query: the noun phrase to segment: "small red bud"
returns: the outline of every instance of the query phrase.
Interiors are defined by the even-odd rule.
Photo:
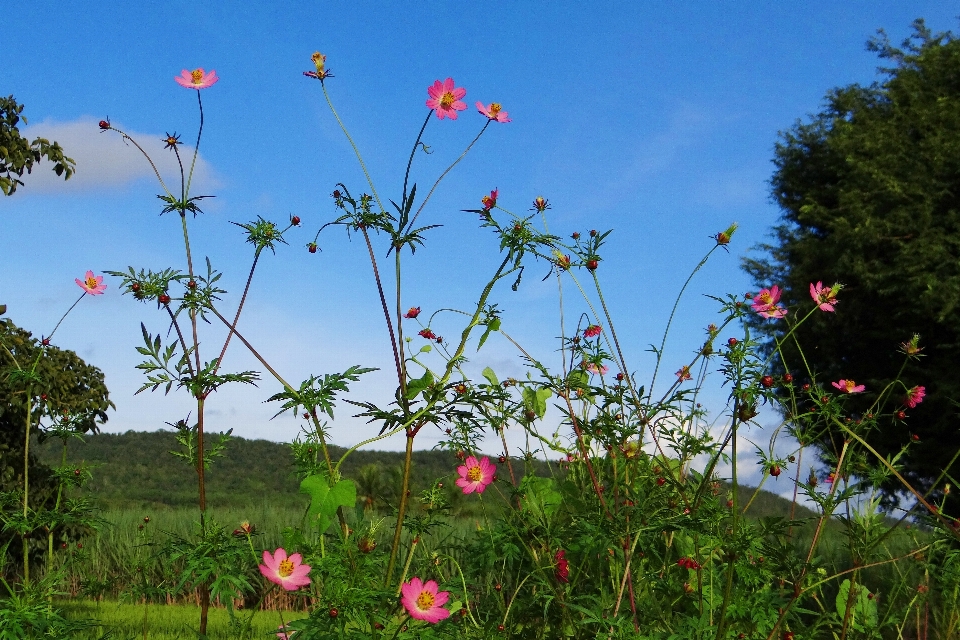
[[[907,417],[906,416],[905,412],[901,410],[896,413],[896,418],[899,420],[903,420]]]
[[[78,542],[76,546],[78,550],[79,549],[82,549],[83,547],[82,543],[80,543]]]
[[[130,289],[134,292],[136,292],[140,291],[141,287],[140,283],[136,282],[134,282],[130,285]]]
[[[150,522],[150,518],[149,516],[145,516],[143,519],[144,523],[148,523]]]
[[[461,450],[456,453],[456,457],[461,460],[465,459],[465,455],[463,451]]]
[[[189,280],[187,284],[188,288],[193,289],[195,289],[197,287],[197,283],[193,280]]]
[[[81,470],[79,469],[75,469],[74,471],[74,475],[76,476],[80,476],[81,474]]]
[[[804,391],[809,391],[811,387],[809,383],[806,383],[802,385],[801,389]]]
[[[41,394],[40,397],[41,401],[46,401],[47,397],[47,395],[45,394]]]
[[[580,233],[578,232],[574,232],[571,236],[574,240],[578,240],[580,237]]]
[[[301,219],[297,216],[293,216],[291,219],[291,224],[295,226],[299,226]]]
[[[761,378],[760,383],[764,388],[771,388],[774,383],[773,377],[768,375]]]
[[[595,259],[591,259],[586,262],[586,266],[588,270],[593,271],[597,269],[598,267],[598,260]]]
[[[784,383],[790,384],[793,380],[793,376],[789,373],[787,373],[783,375],[783,379]]]
[[[919,435],[915,434],[912,434],[911,438],[913,442],[918,442],[920,439]]]
[[[792,463],[796,460],[795,456],[791,455],[788,457],[788,461]]]
[[[309,419],[310,418],[310,414],[306,412],[303,414],[303,418],[305,419]]]
[[[730,348],[735,347],[738,343],[738,339],[734,337],[732,337],[728,339],[727,343]]]
[[[312,254],[316,253],[319,247],[315,244],[317,243],[310,242],[307,246],[308,251]]]
[[[658,479],[657,477],[656,484],[659,486],[663,486],[665,483],[666,482],[664,478],[663,477],[659,477]]]
[[[50,339],[48,338],[44,338],[41,340],[41,344],[44,346],[49,346],[50,344]]]
[[[99,128],[102,130],[108,130],[111,126],[108,120],[102,120],[100,121],[99,122]]]
[[[781,468],[777,465],[773,465],[770,469],[770,475],[774,477],[780,476],[781,472]]]
[[[734,504],[732,499],[728,499],[726,503],[726,505],[728,508],[732,508]]]
[[[500,624],[499,626],[498,624],[497,630],[501,632],[505,630],[505,629],[504,625]]]
[[[336,618],[339,614],[338,609],[336,608],[331,608],[329,611],[329,616],[332,618]]]
[[[622,381],[625,379],[625,375],[621,372],[620,372],[616,374],[615,379],[618,381]]]
[[[536,417],[536,412],[532,410],[526,410],[524,414],[525,417],[527,421],[533,421],[537,416]]]
[[[66,549],[68,545],[66,544],[68,543],[64,542],[61,545],[61,549]]]
[[[504,456],[499,456],[498,458],[498,462],[501,463],[505,463],[506,459],[506,457]]]
[[[159,302],[164,305],[168,305],[171,300],[170,296],[166,294],[161,294],[159,297]]]
[[[498,584],[495,585],[495,590],[499,592],[500,591],[502,590],[502,585],[498,583]]]
[[[591,236],[589,237],[594,237],[597,235],[597,231],[595,230],[590,230],[589,235]]]

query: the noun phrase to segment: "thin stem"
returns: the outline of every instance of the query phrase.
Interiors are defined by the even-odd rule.
[[[212,305],[208,308],[229,328],[231,333],[236,335],[247,348],[274,377],[289,391],[297,391],[279,375],[256,350],[229,322],[226,318],[224,318]]]
[[[403,373],[403,369],[398,351],[397,343],[390,314],[387,305],[377,264],[371,242],[366,228],[362,227],[361,229],[367,246],[384,315],[390,337],[400,388],[405,391],[405,381]]]
[[[26,418],[24,452],[24,480],[23,513],[24,523],[26,523],[28,517],[29,481],[29,453],[30,435],[32,419],[32,389],[29,385],[26,390],[25,400],[26,410]],[[30,578],[29,573],[29,548],[27,535],[21,535],[23,550],[24,582],[24,586],[29,585]]]
[[[237,309],[233,323],[230,326],[231,330],[228,334],[223,346],[214,371],[214,376],[221,366],[224,356],[233,335],[246,299],[259,258],[261,251],[258,247],[255,253],[255,255],[239,305]]]
[[[334,116],[348,140],[357,158],[375,199],[381,211],[385,211],[370,175],[359,151],[348,131],[333,105],[325,86],[325,83],[321,82],[322,91],[329,107]]]
[[[410,171],[417,147],[419,146],[423,133],[434,111],[432,108],[428,113],[412,148],[405,174],[403,190],[402,204],[405,206],[406,196],[407,198],[407,188]]]
[[[656,380],[667,338],[674,317],[680,301],[687,287],[692,280],[695,274],[705,265],[709,258],[719,245],[717,244],[706,254],[688,276],[678,295],[674,302],[663,336],[660,349],[657,355],[657,360],[654,373],[652,377],[649,392],[651,397]]]
[[[399,597],[401,593],[402,587],[409,570],[415,551],[419,543],[419,537],[414,537],[411,543],[411,547],[400,578],[397,589],[396,596]]]
[[[185,190],[183,190],[183,199],[185,200],[189,193],[195,166],[198,155],[198,151],[204,123],[204,117],[200,92],[198,88],[197,93],[200,116],[200,125],[196,142],[194,155],[191,164],[189,175],[187,181]]]
[[[407,494],[409,486],[409,477],[412,464],[413,440],[415,431],[408,428],[407,435],[404,465],[404,473],[403,477],[396,526],[387,569],[385,576],[384,586],[389,586],[392,578],[392,573],[396,563],[396,557],[399,549],[407,502]]]
[[[492,121],[488,119],[481,130],[473,140],[466,148],[460,156],[441,174],[432,187],[427,196],[421,204],[413,218],[409,224],[411,228],[439,184],[450,171],[465,157],[472,147],[479,139]]]
[[[158,180],[165,192],[169,197],[174,198],[162,178],[155,164],[147,153],[132,137],[122,131],[111,126],[110,129],[117,131],[121,135],[123,139],[128,140],[134,144],[147,160],[151,167],[153,169]]]
[[[49,341],[55,333],[66,317],[87,294],[85,290],[78,299],[71,306],[63,315],[49,335],[45,336]]]

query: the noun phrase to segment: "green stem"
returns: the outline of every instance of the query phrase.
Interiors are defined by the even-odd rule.
[[[25,400],[26,408],[26,418],[24,452],[24,480],[23,511],[24,525],[25,527],[29,512],[28,502],[29,496],[29,453],[30,435],[32,419],[32,388],[28,386],[26,390]],[[23,555],[24,587],[28,586],[30,581],[29,570],[29,543],[28,545],[29,534],[25,533],[22,537]]]
[[[252,279],[262,250],[258,248],[255,253],[255,257],[249,273],[243,293],[235,315],[234,321],[230,326],[231,330],[226,338],[216,365],[214,372],[215,376],[220,367],[231,339],[234,334],[234,330],[237,324],[251,285]]]
[[[447,174],[465,157],[472,147],[479,139],[492,121],[488,119],[481,130],[473,140],[466,148],[460,156],[441,174],[432,187],[427,196],[421,204],[413,218],[409,224],[411,228],[437,187]]]
[[[325,86],[325,83],[321,82],[322,90],[325,98],[330,109],[349,142],[357,158],[375,199],[381,211],[385,211],[370,175],[359,151],[357,147],[344,124],[333,105]]]
[[[189,193],[195,166],[198,155],[198,151],[204,123],[204,118],[200,91],[198,88],[197,92],[200,115],[200,125],[196,142],[194,155],[191,164],[189,175],[187,181],[185,190],[183,190],[183,202],[186,202],[186,197]]]
[[[408,498],[407,494],[409,486],[410,471],[412,464],[413,440],[416,430],[408,428],[405,453],[404,466],[404,470],[396,526],[387,569],[385,576],[384,586],[389,586],[392,578],[392,574],[396,563],[396,558],[399,550],[405,514]]]

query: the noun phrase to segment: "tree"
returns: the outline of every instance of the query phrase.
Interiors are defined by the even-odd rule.
[[[882,455],[896,454],[914,433],[921,439],[911,447],[904,474],[916,486],[929,489],[960,447],[957,401],[960,397],[960,162],[960,42],[950,33],[934,35],[917,19],[912,36],[896,49],[882,31],[867,46],[894,66],[880,69],[883,79],[867,87],[854,84],[828,92],[822,111],[781,134],[775,149],[771,194],[782,210],[781,223],[773,229],[773,243],[758,246],[767,255],[743,260],[743,266],[758,285],[781,284],[786,305],[810,304],[809,283],[844,284],[835,313],[817,313],[798,331],[808,365],[821,385],[846,377],[866,385],[867,391],[846,406],[862,413],[897,375],[906,358],[896,348],[918,333],[925,358],[907,362],[901,378],[909,385],[925,385],[928,396],[914,409],[901,405],[905,388],[892,389],[887,411],[905,410],[905,419],[887,424],[871,442]],[[778,366],[799,378],[809,376],[795,347],[788,343]],[[787,322],[757,321],[755,325],[770,345],[787,330]],[[828,455],[838,443],[820,441],[821,454]],[[960,464],[954,462],[950,472],[956,477]],[[888,505],[897,500],[888,493]]]
[[[59,176],[69,179],[75,170],[75,162],[64,155],[64,151],[57,142],[51,143],[47,140],[39,137],[31,142],[22,137],[17,126],[20,120],[27,124],[26,117],[21,116],[24,107],[12,95],[6,98],[0,97],[0,190],[6,196],[12,195],[23,182],[19,179],[25,173],[31,173],[34,164],[45,158],[54,164],[53,171]]]
[[[3,319],[0,323],[0,435],[0,495],[9,495],[22,490],[26,414],[25,391],[9,373],[16,368],[10,358],[15,358],[20,367],[28,369],[40,355],[36,372],[40,381],[32,393],[34,430],[38,417],[62,415],[66,412],[83,418],[75,423],[79,432],[97,432],[99,424],[107,422],[106,409],[114,407],[104,382],[104,375],[99,369],[86,363],[73,352],[50,346],[43,347],[30,333],[18,327],[11,320]],[[35,509],[51,505],[57,484],[50,468],[38,461],[34,447],[29,457],[30,504]],[[0,550],[10,540],[8,555],[16,563],[21,556],[20,539],[0,531]]]

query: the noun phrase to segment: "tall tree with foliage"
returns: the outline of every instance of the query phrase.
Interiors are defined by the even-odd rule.
[[[887,389],[883,408],[899,417],[894,426],[885,426],[873,443],[882,455],[895,455],[905,443],[918,437],[905,462],[905,476],[918,486],[939,493],[944,484],[934,485],[945,467],[954,478],[960,477],[960,464],[951,458],[960,446],[960,421],[957,402],[960,397],[960,204],[960,42],[951,33],[933,34],[917,19],[912,36],[896,48],[882,31],[867,46],[893,65],[880,70],[883,79],[867,87],[854,84],[828,92],[822,111],[782,134],[776,146],[771,191],[783,214],[770,243],[759,245],[765,256],[745,259],[743,266],[759,286],[778,284],[785,289],[781,300],[790,306],[809,301],[810,283],[843,283],[835,313],[818,313],[799,329],[799,342],[816,347],[805,351],[805,363],[796,349],[785,348],[777,364],[800,380],[814,378],[821,384],[852,378],[867,389],[846,406],[864,413],[904,367],[902,380],[926,387],[926,398],[913,408],[907,406],[903,385]],[[770,345],[789,330],[790,322],[757,320],[756,326]],[[907,359],[897,346],[912,339],[918,333],[922,358]],[[827,456],[841,443],[820,441],[821,452]]]
[[[21,115],[24,108],[12,95],[5,98],[0,97],[0,190],[6,196],[12,195],[23,183],[20,179],[24,173],[31,174],[34,164],[45,158],[53,164],[53,171],[59,176],[69,179],[75,170],[75,162],[64,155],[64,151],[57,142],[50,142],[43,138],[38,137],[31,142],[22,136],[17,126],[21,120],[26,124],[28,119]]]

